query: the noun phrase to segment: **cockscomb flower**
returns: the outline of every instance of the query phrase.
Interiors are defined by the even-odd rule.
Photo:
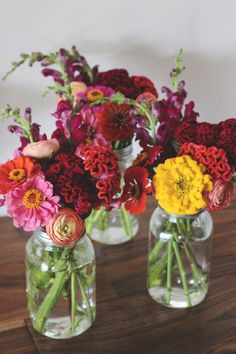
[[[14,225],[17,227],[22,227],[26,231],[33,231],[40,227],[46,226],[50,220],[58,210],[59,204],[59,197],[53,195],[53,187],[51,183],[45,180],[45,178],[43,174],[40,173],[35,176],[26,181],[26,182],[15,188],[10,192],[6,194],[6,198],[5,203],[7,210],[7,214],[13,218]]]
[[[205,173],[206,169],[203,165],[199,164],[188,155],[184,155],[176,158],[167,159],[164,164],[159,164],[156,169],[153,179],[153,184],[155,192],[155,197],[160,206],[167,212],[178,215],[195,214],[199,212],[203,208],[205,208],[207,204],[204,198],[204,193],[212,191],[213,185],[210,174]]]
[[[23,156],[19,156],[11,160],[0,166],[0,193],[4,195],[27,180],[29,178],[35,175],[41,170],[41,166],[32,159],[28,157]]]
[[[121,201],[125,203],[126,210],[130,212],[130,214],[136,215],[140,213],[145,211],[146,205],[147,193],[151,192],[150,182],[148,178],[148,173],[145,168],[132,166],[126,170],[124,178],[125,184],[123,189],[123,193],[121,197]]]
[[[53,242],[56,246],[67,247],[72,246],[76,242],[83,236],[85,229],[84,223],[82,219],[77,212],[72,209],[68,208],[63,208],[50,219],[49,223],[46,228],[47,233]]]
[[[178,154],[178,156],[184,155],[188,155],[192,157],[196,161],[204,166],[205,166],[207,173],[211,175],[212,179],[216,180],[221,179],[227,182],[231,180],[233,175],[234,170],[229,164],[228,159],[226,153],[223,149],[219,149],[214,146],[208,147],[203,145],[199,145],[192,143],[181,144]]]

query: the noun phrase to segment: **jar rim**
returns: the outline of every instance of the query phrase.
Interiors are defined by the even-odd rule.
[[[59,246],[54,243],[49,236],[45,230],[41,227],[34,231],[33,235],[37,237],[36,238],[37,240],[42,242],[49,246],[60,248],[71,248],[75,246],[77,244],[84,239],[84,238],[86,234],[86,230],[85,229],[83,235],[79,238],[80,239],[73,244],[74,245],[68,246]]]

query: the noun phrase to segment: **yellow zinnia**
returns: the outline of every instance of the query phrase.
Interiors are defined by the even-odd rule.
[[[211,180],[211,176],[208,174],[204,174],[205,170],[204,166],[199,164],[188,155],[184,155],[176,158],[167,159],[164,164],[159,164],[155,170],[155,174],[153,178],[153,183],[155,191],[155,197],[161,207],[166,211],[173,214],[181,215],[198,213],[201,209],[205,207],[206,203],[203,197],[203,192],[207,192],[213,190],[213,184]]]

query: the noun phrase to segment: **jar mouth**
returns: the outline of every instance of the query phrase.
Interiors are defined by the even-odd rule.
[[[74,245],[79,243],[85,236],[86,235],[86,231],[85,229],[83,234],[79,239],[79,240],[72,245],[70,246],[59,246],[54,243],[46,232],[43,228],[40,228],[34,231],[34,235],[38,241],[45,243],[47,246],[61,248],[70,248],[74,247]]]
[[[204,209],[200,209],[198,213],[192,214],[175,214],[168,212],[158,204],[158,208],[168,215],[169,217],[176,218],[184,218],[186,219],[195,218],[201,214],[206,210]]]

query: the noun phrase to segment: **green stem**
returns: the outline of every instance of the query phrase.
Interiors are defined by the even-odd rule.
[[[132,223],[131,225],[130,215],[126,210],[124,204],[122,204],[120,210],[120,216],[121,222],[124,228],[125,232],[127,236],[131,237],[133,236]]]
[[[76,326],[76,287],[75,285],[76,275],[74,270],[71,274],[71,328],[74,333]]]
[[[98,222],[98,226],[99,230],[103,231],[107,229],[106,228],[108,227],[108,216],[106,211],[104,210]]]
[[[54,281],[50,289],[39,308],[34,322],[34,326],[36,330],[42,333],[45,323],[46,320],[49,314],[53,309],[57,300],[57,299],[61,292],[64,286],[67,279],[67,273],[64,271],[60,272],[58,272],[55,277]]]
[[[91,323],[94,321],[94,317],[92,308],[91,307],[90,302],[88,298],[88,296],[85,289],[84,282],[81,277],[79,273],[77,277],[79,285],[82,297],[85,303],[88,316]]]
[[[191,268],[196,282],[200,282],[198,281],[205,283],[205,277],[198,265],[193,254],[191,247],[187,241],[186,242],[185,240],[184,245],[185,252],[191,264]]]
[[[101,208],[97,211],[93,210],[89,217],[86,220],[86,231],[89,236],[91,233],[92,228],[93,226],[97,221],[100,217],[103,212],[103,208]]]
[[[167,252],[165,252],[162,256],[162,258],[155,264],[151,266],[149,266],[148,273],[148,284],[149,288],[154,287],[160,284],[160,278],[162,274],[166,267],[167,263]]]
[[[183,287],[184,291],[187,301],[188,307],[192,306],[191,305],[191,301],[190,297],[189,292],[187,281],[186,273],[184,268],[181,256],[179,251],[178,242],[175,237],[175,239],[173,241],[173,247],[177,262]]]
[[[154,262],[157,258],[158,255],[162,249],[164,244],[163,243],[161,239],[155,244],[155,245],[148,257],[149,262]]]
[[[172,288],[172,260],[173,256],[172,243],[172,238],[168,241],[167,252],[167,284],[166,291],[167,289],[166,300],[167,304],[171,304],[170,303]]]

